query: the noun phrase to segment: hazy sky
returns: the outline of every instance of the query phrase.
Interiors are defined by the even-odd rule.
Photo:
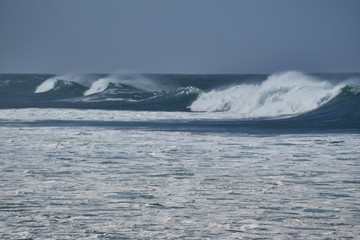
[[[61,0],[0,0],[0,72],[56,73],[93,72],[109,73],[118,70],[126,69],[144,73],[267,73],[286,70],[301,70],[307,72],[360,72],[360,0],[217,0]]]

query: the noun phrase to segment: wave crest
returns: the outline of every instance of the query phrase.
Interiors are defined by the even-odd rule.
[[[128,88],[133,90],[150,91],[158,90],[159,86],[149,79],[137,74],[133,73],[127,73],[123,72],[121,73],[113,74],[104,78],[101,78],[91,84],[91,87],[86,91],[84,93],[85,96],[97,93],[102,92],[109,88],[122,88],[125,86]]]

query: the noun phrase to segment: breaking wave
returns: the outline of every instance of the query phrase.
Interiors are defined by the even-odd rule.
[[[79,90],[83,90],[83,95],[86,96],[98,93],[111,89],[117,88],[118,89],[132,90],[143,91],[154,91],[160,89],[159,85],[148,79],[138,74],[132,73],[122,72],[112,74],[102,78],[94,79],[94,77],[90,78],[84,75],[59,75],[52,77],[48,79],[43,82],[36,88],[35,93],[42,93],[52,91],[57,91],[66,90],[70,88],[76,88]]]
[[[128,88],[132,88],[136,90],[147,91],[154,91],[159,89],[159,86],[153,82],[153,81],[138,74],[132,73],[116,73],[118,74],[113,74],[104,78],[101,78],[91,84],[91,87],[86,91],[84,93],[85,96],[97,93],[102,92],[109,88],[122,88],[125,86]]]
[[[316,109],[329,101],[339,94],[346,83],[334,84],[328,81],[318,79],[318,78],[301,73],[301,72],[292,71],[288,72],[270,75],[265,81],[259,84],[244,84],[238,85],[222,90],[214,90],[200,95],[198,99],[191,104],[190,109],[193,111],[213,112],[220,111],[228,111],[242,118],[276,117],[296,115]]]
[[[220,118],[250,120],[296,118],[308,121],[310,117],[318,122],[322,119],[326,121],[336,118],[338,122],[352,121],[353,125],[360,124],[360,87],[359,74],[349,74],[345,75],[333,74],[327,74],[310,75],[294,71],[269,75],[168,75],[142,75],[130,73],[119,73],[108,75],[101,74],[67,75],[41,75],[37,76],[27,75],[5,75],[0,78],[0,108],[62,108],[153,111],[191,111],[201,115],[208,114]]]
[[[87,89],[86,85],[87,81],[87,79],[82,75],[58,75],[48,79],[43,82],[36,88],[35,93],[42,93],[54,90],[56,91],[65,89],[72,86],[78,86],[84,89]]]

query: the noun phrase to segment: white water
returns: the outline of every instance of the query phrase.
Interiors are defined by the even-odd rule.
[[[272,117],[292,115],[303,113],[317,108],[331,99],[336,96],[344,85],[342,84],[334,85],[329,82],[318,79],[299,72],[292,71],[269,76],[267,80],[260,84],[246,84],[234,86],[224,90],[214,90],[208,93],[203,94],[189,107],[193,111],[205,111],[209,112],[224,111],[228,111],[239,117],[247,118],[262,117]]]
[[[97,118],[105,120],[120,118],[126,113],[130,120],[149,116],[147,112],[86,111],[62,109],[29,109],[25,110],[0,110],[0,118],[18,118],[22,115],[23,127],[0,125],[0,184],[0,239],[257,239],[261,238],[276,239],[357,239],[360,234],[359,201],[359,150],[360,138],[358,134],[328,134],[256,135],[225,133],[204,133],[146,130],[139,128],[124,129],[112,126],[92,127],[80,125],[76,127],[25,125],[29,119],[45,119],[57,117],[76,119],[90,119]],[[151,113],[157,120],[162,113]]]

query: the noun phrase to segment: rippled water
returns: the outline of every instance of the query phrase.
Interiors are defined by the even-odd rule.
[[[1,125],[0,130],[0,239],[151,239],[174,238],[197,239],[209,238],[217,239],[359,239],[360,231],[360,136],[356,134],[314,134],[252,135],[237,133],[201,133],[117,128],[113,126],[71,126],[65,127],[9,126]]]

